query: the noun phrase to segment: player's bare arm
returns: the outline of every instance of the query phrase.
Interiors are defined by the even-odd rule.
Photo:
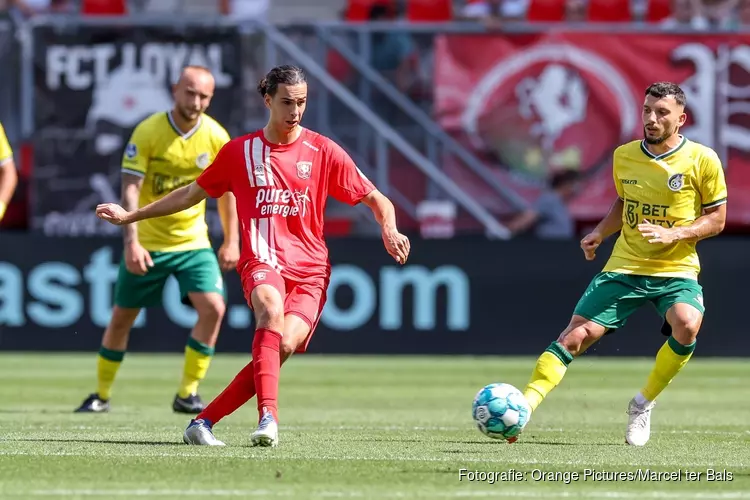
[[[139,221],[173,214],[192,207],[209,196],[195,181],[189,185],[178,189],[164,197],[154,202],[136,210],[126,210],[122,206],[110,203],[97,205],[96,212],[98,217],[115,225],[128,225]]]
[[[584,237],[581,242],[581,247],[584,252],[586,260],[593,260],[596,255],[596,250],[606,238],[614,234],[622,228],[622,216],[624,204],[622,199],[618,197],[612,205],[608,213],[596,227],[593,231]]]
[[[15,164],[12,158],[6,160],[0,167],[0,221],[3,218],[5,210],[9,204],[18,183],[18,176]]]
[[[153,262],[149,253],[139,243],[136,225],[123,227],[124,253],[126,269],[131,273],[139,275],[144,275],[148,272],[148,268],[153,266]],[[143,177],[126,173],[122,173],[121,202],[125,210],[137,210],[140,193],[143,182]]]
[[[666,228],[659,225],[655,225],[645,221],[639,224],[638,228],[642,235],[651,243],[671,244],[678,241],[695,242],[715,236],[721,233],[725,227],[726,217],[726,203],[718,206],[704,209],[702,216],[697,219],[690,225],[670,228]]]
[[[374,190],[361,201],[371,209],[376,220],[381,227],[382,236],[385,248],[394,259],[401,264],[405,263],[408,257],[410,250],[410,244],[409,239],[398,231],[396,224],[395,209],[391,201],[378,190]]]
[[[228,192],[218,199],[217,204],[222,226],[224,238],[223,242],[218,252],[219,263],[223,271],[228,271],[235,268],[240,256],[238,218],[236,206],[236,199],[232,192]]]

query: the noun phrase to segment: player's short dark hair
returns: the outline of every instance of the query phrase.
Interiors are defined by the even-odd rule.
[[[657,82],[650,85],[645,92],[645,96],[651,96],[659,99],[672,96],[680,106],[685,107],[687,103],[685,92],[677,84],[670,82]]]
[[[272,68],[268,73],[259,83],[257,88],[262,97],[268,94],[273,97],[276,93],[279,85],[296,85],[308,82],[307,81],[305,73],[301,68],[290,65],[283,65]]]

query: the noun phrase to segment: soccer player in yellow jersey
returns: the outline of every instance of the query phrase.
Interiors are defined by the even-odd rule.
[[[533,411],[561,381],[570,363],[606,333],[623,326],[630,315],[647,302],[652,303],[666,321],[662,332],[670,336],[656,356],[655,364],[642,389],[629,403],[626,443],[636,446],[644,446],[650,438],[650,415],[656,399],[692,356],[705,309],[702,288],[698,281],[700,267],[696,247],[696,242],[720,234],[725,226],[727,191],[722,165],[714,150],[679,135],[679,129],[686,121],[684,92],[674,83],[659,82],[646,89],[642,113],[645,139],[620,146],[614,151],[613,174],[618,196],[608,214],[581,242],[585,258],[592,261],[601,242],[620,230],[613,252],[602,272],[595,276],[578,303],[569,325],[538,359],[524,394]]]
[[[111,320],[104,334],[98,358],[98,391],[90,395],[76,411],[81,412],[105,412],[109,410],[111,390],[118,369],[126,352],[130,331],[141,309],[160,305],[165,281],[173,275],[178,281],[183,303],[192,305],[197,312],[198,320],[189,337],[185,351],[184,373],[173,403],[174,412],[198,414],[204,406],[197,392],[198,384],[206,376],[225,310],[225,294],[221,271],[235,268],[239,255],[239,239],[235,200],[231,194],[218,199],[218,205],[225,239],[216,257],[212,250],[205,218],[205,201],[189,209],[172,215],[149,220],[124,228],[124,254],[119,271]],[[205,113],[215,90],[214,78],[206,68],[190,66],[184,69],[179,81],[173,88],[174,106],[171,111],[156,113],[142,121],[135,129],[124,153],[122,168],[122,204],[131,211],[144,206],[195,180],[213,161],[219,151],[230,139],[225,129]]]
[[[3,218],[16,188],[18,180],[18,175],[13,157],[13,153],[7,138],[2,124],[0,124],[0,222]]]

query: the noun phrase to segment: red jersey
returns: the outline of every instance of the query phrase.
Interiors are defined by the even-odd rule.
[[[236,196],[238,216],[241,225],[242,251],[237,269],[241,272],[248,264],[265,263],[277,269],[283,277],[298,280],[316,276],[327,276],[330,272],[328,251],[323,234],[325,207],[328,196],[353,206],[374,190],[375,186],[366,178],[343,149],[330,139],[304,128],[296,141],[287,145],[272,144],[266,140],[262,130],[231,140],[220,151],[214,161],[195,181],[213,198],[218,198],[230,190]]]

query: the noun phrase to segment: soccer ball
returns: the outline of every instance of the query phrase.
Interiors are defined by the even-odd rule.
[[[527,424],[531,415],[531,410],[523,394],[514,386],[504,383],[493,383],[482,388],[475,397],[472,408],[472,416],[479,430],[487,436],[496,439],[507,439],[517,436]]]

